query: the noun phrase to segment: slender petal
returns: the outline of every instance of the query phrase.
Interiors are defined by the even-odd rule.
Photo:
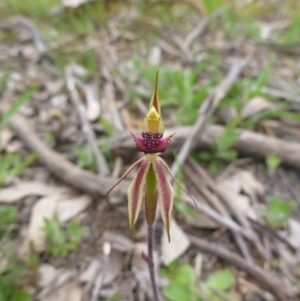
[[[145,209],[147,224],[150,226],[152,226],[154,222],[156,213],[157,201],[157,196],[158,198],[156,187],[157,182],[156,180],[156,176],[154,172],[152,163],[151,162],[149,170],[146,177],[146,182],[145,203]]]
[[[141,206],[143,198],[143,195],[145,180],[151,163],[143,158],[143,160],[139,169],[137,173],[129,187],[128,192],[128,204],[129,222],[132,235],[133,237],[134,233],[134,226],[140,211]]]
[[[110,188],[105,197],[105,199],[106,201],[108,197],[112,190],[123,180],[124,180],[129,173],[142,161],[145,159],[143,158],[140,159],[133,164],[114,185]]]
[[[174,193],[173,189],[166,176],[164,172],[163,164],[159,160],[152,162],[153,166],[153,169],[156,176],[157,183],[158,199],[159,197],[161,215],[164,223],[165,229],[166,229],[169,241],[170,243],[170,226],[171,214],[173,206]]]

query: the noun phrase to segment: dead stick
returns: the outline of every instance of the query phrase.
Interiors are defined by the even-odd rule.
[[[86,134],[87,138],[89,144],[95,159],[97,166],[98,173],[103,176],[109,175],[110,171],[107,163],[104,156],[100,150],[97,144],[95,134],[88,120],[85,106],[83,104],[80,99],[80,96],[77,90],[75,83],[74,72],[72,64],[71,64],[66,67],[65,74],[67,87],[70,94],[70,97],[73,104],[76,107],[78,115],[82,125],[82,131]]]
[[[228,212],[226,207],[221,203],[219,198],[215,195],[210,192],[207,186],[207,184],[205,180],[199,185],[199,178],[195,177],[193,173],[192,168],[187,165],[184,165],[183,168],[184,173],[188,176],[195,186],[198,191],[199,191],[206,201],[210,203],[210,204],[217,212],[223,216],[229,219],[231,219],[230,213]],[[233,236],[243,255],[249,263],[254,263],[254,261],[248,248],[246,243],[243,238],[241,234],[234,231],[232,231]]]
[[[242,235],[246,238],[250,240],[252,240],[253,235],[252,234],[249,230],[244,228],[231,219],[221,215],[207,205],[194,198],[194,200],[196,204],[196,207],[194,204],[191,200],[190,197],[183,197],[184,200],[191,205],[194,209],[199,211],[203,213],[217,223],[226,227],[233,231]]]
[[[31,151],[39,153],[39,160],[47,169],[51,173],[65,183],[75,188],[97,196],[105,196],[110,188],[115,184],[115,179],[96,175],[81,169],[67,160],[61,155],[55,152],[44,143],[31,128],[27,120],[17,114],[9,120],[9,125],[15,132],[19,138]],[[121,183],[117,188],[118,192],[125,193],[129,185],[127,181]]]
[[[247,228],[253,233],[253,237],[252,241],[255,245],[257,249],[264,258],[264,252],[262,244],[258,236],[254,230],[244,214],[235,207],[233,206],[231,201],[226,194],[223,193],[215,183],[201,166],[201,165],[197,163],[194,159],[190,158],[191,165],[207,183],[210,189],[214,192],[215,196],[215,198],[221,201],[224,208],[228,208],[231,213],[239,222],[243,227]]]
[[[191,242],[194,246],[205,252],[211,253],[229,262],[238,268],[244,270],[254,278],[260,286],[266,287],[281,301],[286,301],[296,296],[297,291],[295,288],[279,279],[274,277],[267,272],[262,269],[258,266],[252,265],[246,262],[242,257],[235,253],[230,251],[223,247],[217,244],[208,242],[198,237],[192,235],[188,235]]]
[[[203,130],[208,120],[212,115],[218,105],[225,95],[229,90],[233,84],[237,79],[241,72],[248,63],[250,58],[247,58],[243,60],[237,60],[231,67],[225,79],[217,86],[212,94],[205,100],[201,106],[199,114],[200,115],[196,123],[187,137],[183,145],[180,150],[176,161],[172,164],[171,171],[175,177],[179,168],[185,161],[194,145],[196,140],[195,138],[199,136]]]
[[[221,8],[217,10],[213,13],[203,19],[187,36],[184,41],[183,46],[184,44],[183,48],[188,49],[193,42],[201,36],[210,23],[211,22],[220,16],[224,9],[222,6]]]

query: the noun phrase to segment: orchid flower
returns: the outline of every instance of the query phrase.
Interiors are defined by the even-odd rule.
[[[140,165],[138,171],[130,185],[128,191],[128,206],[129,222],[132,235],[134,235],[134,227],[140,211],[143,200],[145,200],[145,205],[146,219],[148,226],[152,226],[154,222],[156,213],[157,202],[159,202],[161,216],[170,242],[170,222],[173,205],[174,193],[173,189],[167,178],[165,170],[167,171],[175,181],[179,185],[172,175],[170,170],[166,163],[159,155],[165,151],[170,141],[174,134],[163,138],[165,126],[161,116],[161,111],[158,94],[158,73],[157,71],[155,85],[148,112],[141,125],[141,136],[135,135],[131,133],[136,144],[138,151],[144,152],[145,156],[137,161],[132,165],[109,191],[106,196],[138,165]]]

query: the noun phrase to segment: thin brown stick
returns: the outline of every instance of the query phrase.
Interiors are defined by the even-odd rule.
[[[104,156],[100,150],[97,144],[95,134],[87,118],[86,109],[81,100],[78,91],[76,87],[74,75],[74,69],[72,63],[66,67],[65,74],[67,87],[70,94],[70,97],[73,104],[75,106],[82,125],[82,130],[86,135],[89,144],[95,159],[97,166],[98,174],[105,176],[110,174],[109,168]]]
[[[40,54],[44,54],[47,50],[44,42],[43,41],[39,32],[32,21],[29,19],[22,16],[19,16],[12,18],[8,24],[9,27],[20,27],[27,30],[30,34],[32,38],[33,44]]]
[[[262,93],[273,96],[278,98],[282,98],[293,102],[298,103],[300,104],[300,97],[296,95],[298,94],[296,93],[293,94],[293,93],[277,89],[270,87],[263,87],[262,89]]]
[[[191,168],[187,165],[184,165],[183,168],[184,173],[188,176],[195,186],[196,188],[210,205],[215,208],[215,210],[223,216],[229,219],[231,219],[230,214],[227,209],[219,199],[216,195],[212,194],[208,189],[206,185],[206,179],[204,179],[204,181],[199,180],[199,178],[193,176],[193,172]],[[234,231],[232,231],[233,236],[243,255],[249,263],[254,263],[254,261],[248,248],[248,247],[241,234]],[[201,185],[198,184],[201,182]]]
[[[242,257],[235,253],[230,251],[223,247],[214,243],[208,242],[198,237],[192,235],[188,235],[190,240],[193,245],[201,250],[215,255],[227,261],[235,266],[240,269],[244,270],[254,278],[261,287],[265,287],[269,289],[280,301],[287,301],[296,296],[297,290],[289,284],[284,282],[280,279],[274,277],[259,267],[251,264],[247,263]]]
[[[185,39],[183,44],[185,49],[188,49],[192,43],[204,33],[210,23],[211,22],[220,16],[224,9],[223,8],[219,9],[210,15],[206,17],[190,32]]]
[[[252,239],[252,234],[249,230],[244,228],[231,219],[221,215],[207,205],[194,198],[193,198],[196,204],[196,206],[195,207],[193,203],[190,198],[191,197],[184,197],[185,202],[186,201],[197,210],[203,213],[217,223],[224,226],[228,228],[234,232],[242,234],[244,237],[250,240]]]
[[[191,164],[192,167],[197,170],[198,174],[207,182],[209,187],[214,193],[215,198],[220,200],[221,203],[223,207],[229,209],[228,211],[237,219],[242,226],[248,229],[252,232],[252,241],[262,256],[265,257],[265,252],[264,252],[262,244],[258,236],[247,219],[246,216],[235,207],[232,204],[231,200],[223,193],[209,176],[206,172],[196,161],[191,158],[189,160]],[[213,197],[211,196],[207,196],[211,198]]]
[[[51,149],[38,137],[36,132],[32,130],[28,121],[18,114],[16,114],[9,120],[9,125],[23,143],[33,152],[39,152],[39,160],[47,169],[52,174],[62,181],[75,188],[94,195],[97,196],[105,196],[109,190],[115,183],[115,179],[106,177],[98,176],[87,171],[81,169],[67,160],[61,155]],[[122,182],[116,190],[120,193],[125,194],[129,185],[127,181]]]

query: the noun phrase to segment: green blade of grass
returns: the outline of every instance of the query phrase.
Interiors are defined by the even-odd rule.
[[[25,169],[29,166],[39,157],[39,153],[37,152],[35,152],[30,155],[22,162],[13,168],[10,172],[11,176],[16,176],[22,172]]]
[[[37,89],[37,87],[32,87],[19,97],[3,115],[0,121],[0,126],[2,126],[6,125],[12,116],[29,100]]]

